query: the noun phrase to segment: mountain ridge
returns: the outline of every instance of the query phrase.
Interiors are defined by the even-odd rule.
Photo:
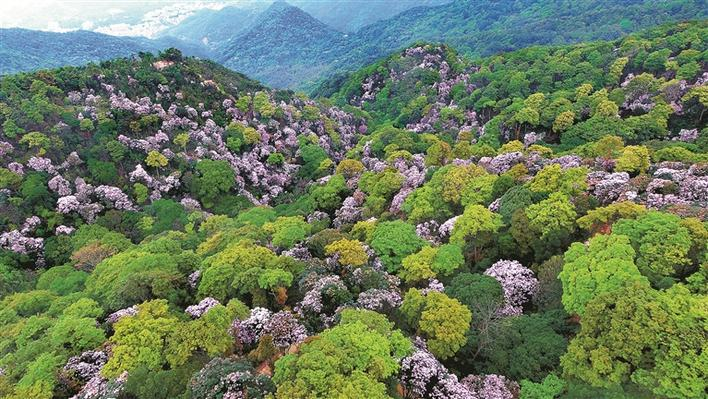
[[[561,44],[602,39],[612,39],[631,32],[639,27],[686,19],[705,18],[708,14],[701,0],[676,0],[668,2],[657,2],[646,0],[581,0],[570,5],[562,0],[533,0],[526,2],[508,2],[493,0],[457,0],[439,5],[413,7],[385,20],[377,21],[354,32],[340,32],[298,7],[284,2],[276,2],[262,12],[225,8],[220,11],[205,11],[187,19],[184,26],[171,28],[155,43],[135,39],[110,39],[122,43],[104,47],[118,47],[112,55],[125,55],[129,51],[156,50],[175,45],[183,49],[183,53],[214,59],[276,87],[313,91],[326,79],[349,72],[418,41],[446,42],[468,56],[477,57],[539,44]],[[65,62],[78,63],[89,58],[78,49],[67,57],[54,49],[36,54],[29,60],[21,54],[22,40],[5,45],[5,53],[18,56],[3,58],[7,71],[17,71],[44,65],[57,66]],[[74,47],[69,43],[62,48],[66,54]],[[235,30],[230,27],[232,23],[239,25]],[[45,43],[55,43],[48,38]],[[170,40],[170,34],[178,37]],[[204,43],[204,37],[212,39]]]
[[[301,9],[282,1],[274,3],[256,18],[251,29],[229,40],[219,51],[219,61],[229,67],[243,72],[276,87],[294,87],[302,80],[313,79],[320,74],[332,57],[331,52],[338,52],[345,48],[346,37],[344,33],[338,31],[313,17]]]
[[[0,398],[60,399],[371,398],[670,398],[703,399],[708,384],[701,362],[704,340],[708,222],[708,65],[706,61],[708,21],[664,25],[610,41],[533,47],[472,59],[443,44],[415,44],[355,71],[330,98],[313,99],[301,93],[269,88],[216,62],[184,56],[178,49],[0,77]]]

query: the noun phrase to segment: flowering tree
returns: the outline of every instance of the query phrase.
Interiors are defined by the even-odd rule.
[[[484,272],[484,274],[495,278],[501,285],[504,292],[504,307],[498,311],[505,315],[519,315],[523,310],[523,305],[531,299],[535,295],[538,290],[538,281],[531,270],[523,266],[518,261],[502,260],[494,264]]]

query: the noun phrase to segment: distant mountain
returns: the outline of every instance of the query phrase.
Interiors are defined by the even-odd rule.
[[[186,42],[195,43],[206,46],[211,49],[215,49],[223,45],[233,38],[250,29],[260,13],[264,11],[264,7],[243,8],[230,6],[219,10],[205,9],[197,12],[179,24],[160,33],[160,37],[174,37]]]
[[[155,52],[172,47],[176,47],[186,54],[205,58],[209,56],[208,49],[197,45],[192,45],[173,38],[167,37],[154,40],[137,37],[121,37],[81,30],[62,33],[13,28],[0,30],[0,74],[6,74],[71,65],[80,65],[120,57],[130,56],[140,52]]]
[[[220,49],[218,60],[226,66],[277,87],[294,87],[329,72],[330,65],[347,49],[347,39],[345,34],[337,31],[298,8],[283,2],[276,2],[256,18],[249,30],[233,38]]]
[[[443,42],[456,47],[462,53],[469,56],[483,56],[535,45],[572,43],[602,39],[609,40],[637,30],[654,26],[667,22],[706,18],[708,13],[704,0],[676,0],[659,2],[651,0],[578,0],[571,2],[564,0],[531,0],[514,2],[502,0],[456,0],[451,3],[433,7],[420,7],[411,9],[389,19],[377,22],[361,29],[350,37],[346,51],[342,51],[338,59],[333,59],[330,71],[333,75],[366,64],[418,41]]]
[[[326,78],[325,91],[336,89],[336,82],[351,71],[419,41],[442,42],[455,47],[464,55],[476,57],[536,45],[572,43],[602,39],[613,39],[634,31],[667,22],[706,18],[708,13],[704,0],[575,0],[527,0],[523,1],[485,0],[405,0],[401,3],[370,1],[363,2],[291,0],[305,9],[279,1],[264,9],[252,5],[200,11],[176,26],[167,30],[156,40],[109,36],[83,31],[62,34],[21,30],[2,30],[0,45],[0,73],[6,73],[100,60],[142,51],[155,51],[169,47],[178,47],[184,54],[213,59],[232,69],[245,73],[275,87],[311,90]],[[415,4],[445,4],[408,8]],[[355,32],[344,33],[361,25],[365,25]],[[377,20],[404,10],[388,19]]]
[[[118,37],[87,31],[76,31],[61,33],[39,31],[13,28],[14,29],[0,29],[0,75],[46,68],[51,68],[68,65],[77,65],[131,55],[140,52],[153,52],[159,49],[159,44],[143,38]]]
[[[319,20],[342,32],[353,33],[365,26],[369,25],[378,21],[390,18],[402,12],[415,7],[426,6],[435,6],[451,2],[453,0],[399,0],[393,1],[371,0],[360,0],[356,1],[346,0],[322,0],[318,1],[306,0],[288,0],[291,4],[300,8]]]
[[[579,0],[571,2],[564,0],[536,0],[516,1],[494,0],[457,0],[451,3],[435,7],[421,7],[406,11],[392,18],[366,27],[357,32],[355,50],[358,55],[370,53],[379,56],[390,53],[393,49],[404,47],[418,40],[433,41],[443,41],[468,54],[482,56],[504,51],[508,51],[538,44],[561,44],[600,39],[613,39],[622,35],[670,21],[704,18],[708,15],[705,0],[681,0],[665,1],[643,0]]]
[[[531,0],[514,2],[498,0],[459,0],[435,6],[424,6],[411,8],[390,18],[367,25],[352,34],[341,33],[321,21],[333,23],[337,18],[322,11],[329,8],[343,12],[356,4],[363,8],[381,9],[381,3],[342,3],[331,1],[313,2],[302,0],[291,0],[296,4],[302,4],[303,9],[278,1],[257,17],[245,31],[238,31],[239,27],[249,24],[235,22],[231,32],[239,32],[225,45],[216,47],[218,60],[229,67],[247,74],[275,87],[311,89],[321,77],[341,75],[419,41],[444,42],[456,47],[466,56],[484,56],[534,45],[562,44],[603,39],[613,39],[642,28],[654,26],[666,22],[699,18],[705,18],[708,14],[702,0],[677,0],[662,2],[647,0],[578,0],[571,4],[565,0]],[[314,10],[323,19],[319,20],[304,9]],[[352,20],[367,13],[353,12]],[[244,15],[233,16],[233,21],[241,21]],[[214,23],[214,32],[220,27]]]

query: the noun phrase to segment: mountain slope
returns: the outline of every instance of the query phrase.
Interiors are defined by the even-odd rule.
[[[705,349],[706,260],[708,230],[707,21],[666,25],[617,40],[531,48],[470,60],[444,44],[417,44],[354,73],[332,99],[317,102],[292,92],[273,90],[213,62],[183,57],[178,50],[0,77],[0,398],[115,398],[486,398],[549,397],[558,398],[705,398],[708,378],[701,362]]]
[[[474,60],[460,56],[452,47],[435,44],[422,44],[397,53],[359,70],[327,90],[339,86],[335,92],[321,92],[340,106],[357,106],[367,112],[374,126],[388,124],[419,133],[445,132],[453,135],[463,132],[478,133],[476,140],[495,146],[512,139],[522,140],[525,132],[557,149],[567,150],[594,140],[606,134],[613,134],[632,144],[678,136],[683,129],[699,131],[705,128],[707,119],[697,97],[703,90],[708,77],[708,66],[703,55],[708,48],[708,20],[665,25],[612,41],[600,41],[562,46],[538,46]]]
[[[452,46],[462,53],[473,56],[481,56],[542,44],[561,44],[602,39],[612,39],[631,32],[667,22],[706,18],[708,13],[704,0],[683,0],[667,2],[659,2],[648,0],[585,0],[569,2],[564,0],[534,0],[513,2],[494,0],[457,0],[451,3],[435,7],[421,7],[406,11],[390,19],[381,21],[361,29],[350,38],[349,48],[340,59],[332,62],[331,71],[342,71],[371,62],[391,52],[421,40],[426,41],[443,42]]]
[[[469,56],[482,56],[538,44],[560,44],[601,39],[612,39],[635,30],[677,20],[707,18],[708,11],[703,0],[654,1],[650,0],[538,0],[518,1],[482,0],[457,0],[450,3],[427,7],[416,7],[348,34],[341,33],[301,9],[282,2],[276,2],[260,14],[257,10],[228,7],[217,12],[202,11],[187,19],[183,24],[169,30],[156,42],[132,38],[114,38],[81,32],[62,34],[22,31],[3,31],[0,66],[3,73],[67,64],[75,64],[143,51],[153,51],[170,46],[178,47],[186,54],[216,59],[225,65],[259,79],[272,86],[312,90],[320,79],[352,71],[390,53],[422,40],[447,43]],[[298,2],[335,26],[347,18],[337,15],[358,4],[326,1],[314,4]],[[373,21],[372,10],[380,10],[383,4],[375,3],[365,12],[360,10],[347,20],[351,22],[359,18]],[[389,11],[397,10],[404,5],[395,5]],[[27,52],[22,49],[25,43],[29,43]],[[377,16],[390,15],[383,11]]]
[[[321,0],[317,1],[305,0],[289,0],[289,3],[302,9],[314,17],[339,31],[353,33],[365,26],[372,24],[378,21],[387,19],[412,8],[424,6],[435,6],[450,2],[452,0],[399,0],[395,1],[365,0],[354,1],[342,0]]]
[[[346,39],[345,35],[329,27],[298,8],[283,2],[275,2],[254,21],[250,30],[232,39],[222,47],[219,61],[228,67],[242,72],[276,87],[293,87],[320,76],[328,67],[332,60],[340,56],[345,49]]]
[[[217,48],[232,38],[241,34],[250,28],[257,17],[263,10],[261,7],[245,8],[229,6],[219,10],[204,9],[197,12],[183,21],[179,24],[160,33],[160,37],[171,36],[187,42],[203,44],[212,49]]]
[[[437,7],[419,8],[405,12],[387,21],[378,23],[361,30],[357,35],[359,41],[376,44],[363,46],[385,50],[408,44],[416,40],[426,40],[443,41],[468,54],[485,55],[521,48],[536,44],[557,44],[602,39],[612,39],[625,34],[669,21],[703,18],[708,14],[704,1],[696,0],[661,2],[642,0],[587,0],[570,2],[563,0],[534,0],[519,2],[492,0],[457,0],[451,3]]]
[[[4,74],[69,65],[77,65],[119,57],[127,56],[138,52],[145,51],[151,52],[159,49],[159,45],[146,39],[125,37],[118,37],[87,31],[75,31],[63,33],[47,32],[12,28],[14,29],[0,29],[0,59],[4,60],[0,64],[0,74]]]
[[[61,33],[12,28],[13,29],[0,29],[0,74],[6,74],[72,65],[78,65],[133,55],[142,52],[155,52],[172,47],[179,47],[185,54],[194,56],[209,57],[209,50],[199,44],[187,43],[172,37],[164,37],[154,40],[138,37],[124,37],[114,36],[83,30]]]

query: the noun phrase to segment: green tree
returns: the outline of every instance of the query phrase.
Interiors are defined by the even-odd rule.
[[[671,55],[671,49],[660,49],[649,54],[646,58],[644,62],[644,68],[650,72],[658,74],[665,70],[665,66],[669,56]]]
[[[223,194],[228,192],[235,186],[235,175],[228,162],[221,160],[211,160],[205,159],[198,162],[196,166],[199,176],[195,179],[196,193],[199,198],[207,208],[214,206],[215,201]]]
[[[41,156],[45,154],[47,150],[51,147],[51,140],[45,134],[35,131],[24,134],[22,138],[18,142],[27,146],[29,150],[36,148],[37,150],[37,154]]]
[[[105,162],[93,159],[89,159],[87,163],[88,165],[89,172],[96,183],[98,184],[115,185],[118,180],[118,172],[116,168],[114,163],[110,162]]]
[[[576,217],[576,210],[566,194],[559,192],[551,193],[547,199],[526,208],[526,214],[529,220],[529,226],[543,238],[548,236],[553,233],[569,233],[573,231]]]
[[[677,285],[661,294],[661,305],[670,315],[668,322],[662,323],[661,342],[653,362],[647,367],[639,368],[631,377],[632,381],[649,389],[657,395],[673,398],[699,398],[704,396],[708,385],[708,370],[705,366],[706,334],[706,296],[692,295],[683,285]]]
[[[586,167],[580,167],[564,169],[558,164],[551,164],[546,166],[534,176],[529,184],[529,188],[532,192],[548,194],[558,192],[563,193],[571,197],[583,193],[587,188],[587,175],[589,171]]]
[[[53,267],[43,272],[38,279],[36,288],[42,290],[50,290],[60,295],[66,295],[75,292],[81,291],[87,278],[88,274],[83,271],[77,270],[70,265],[62,265]]]
[[[657,395],[672,398],[704,398],[708,373],[705,367],[700,366],[705,347],[705,296],[693,296],[686,288],[679,284],[664,292],[656,291],[644,285],[629,286],[625,289],[601,294],[587,304],[579,334],[570,342],[567,353],[560,360],[567,377],[580,379],[594,386],[610,388],[631,381],[651,390]]]
[[[497,308],[503,303],[503,293],[501,285],[495,278],[484,275],[464,272],[456,275],[449,284],[445,287],[445,293],[451,297],[456,299],[469,308],[475,316],[475,320],[477,320],[477,313],[484,308],[490,307]]]
[[[325,248],[325,252],[327,256],[338,255],[338,261],[342,264],[357,267],[365,265],[368,261],[369,257],[361,242],[357,240],[341,239],[328,244]]]
[[[222,305],[216,305],[210,309],[199,318],[185,323],[180,323],[170,335],[168,341],[165,358],[172,366],[180,366],[186,363],[192,354],[199,350],[205,352],[210,356],[222,355],[233,345],[233,339],[228,332],[232,322],[232,317],[228,309]]]
[[[470,205],[466,207],[464,212],[456,221],[450,237],[450,242],[470,250],[472,260],[476,262],[483,258],[483,251],[493,240],[496,233],[502,226],[501,216],[490,211],[486,207],[479,205]]]
[[[643,146],[626,146],[623,150],[615,165],[615,170],[621,172],[623,171],[631,173],[644,173],[648,170],[650,163],[649,150]]]
[[[620,57],[615,60],[610,66],[608,73],[608,79],[607,83],[614,85],[618,85],[622,76],[625,67],[629,61],[629,57]]]
[[[295,244],[304,240],[309,233],[310,229],[310,225],[306,222],[302,216],[292,216],[290,217],[278,217],[275,221],[266,223],[263,226],[263,230],[271,235],[272,239],[271,240],[272,244],[279,248],[289,249]]]
[[[276,398],[280,399],[351,397],[387,399],[385,380],[398,371],[400,360],[411,352],[411,343],[381,315],[375,316],[372,312],[366,317],[343,314],[343,320],[339,325],[325,331],[315,339],[303,344],[296,353],[285,355],[275,363],[275,372],[272,380],[277,384]]]
[[[560,113],[555,119],[552,126],[552,130],[559,133],[565,131],[570,128],[573,124],[575,120],[575,112],[568,110]]]
[[[553,399],[559,396],[564,391],[566,382],[554,374],[550,374],[544,378],[542,382],[538,383],[528,380],[522,380],[520,383],[521,389],[519,399]]]
[[[629,201],[615,202],[605,207],[601,207],[588,211],[586,215],[579,218],[577,221],[579,227],[592,233],[599,232],[609,232],[611,225],[618,220],[623,219],[634,219],[647,212],[646,206]]]
[[[464,345],[467,339],[465,335],[470,326],[472,315],[469,309],[457,300],[449,297],[441,292],[431,291],[426,294],[412,287],[406,294],[400,309],[401,313],[409,325],[416,330],[416,333],[426,338],[429,350],[436,356],[442,359],[450,358]]]
[[[379,223],[373,231],[370,243],[372,248],[380,258],[383,264],[389,272],[395,272],[399,270],[403,258],[420,250],[426,242],[417,235],[413,225],[398,220],[396,221]]]
[[[564,255],[564,265],[559,277],[563,285],[562,302],[567,312],[573,314],[583,315],[587,303],[599,294],[616,290],[622,290],[626,285],[643,284],[648,284],[646,278],[642,276],[634,263],[634,257],[635,253],[626,236],[616,235],[597,235],[591,239],[587,245],[574,242]]]
[[[188,133],[184,132],[176,135],[175,136],[173,140],[173,143],[178,146],[184,149],[189,141],[189,137]]]
[[[222,250],[206,258],[202,264],[203,273],[199,284],[198,291],[200,297],[211,296],[223,302],[238,295],[259,295],[263,293],[263,285],[276,291],[282,288],[287,288],[292,281],[293,277],[299,270],[299,264],[288,262],[286,257],[278,258],[274,252],[267,248],[259,246],[248,240],[242,240],[228,245]],[[276,275],[272,273],[279,270]],[[265,277],[261,278],[265,273]]]
[[[170,313],[167,301],[163,300],[154,300],[138,305],[138,311],[136,315],[122,318],[114,324],[115,333],[109,340],[113,344],[112,355],[100,372],[106,377],[116,377],[124,371],[131,371],[141,366],[155,372],[161,370],[167,364],[168,338],[177,330],[179,323],[178,319]]]
[[[637,266],[642,274],[648,277],[653,284],[657,284],[664,278],[676,278],[684,275],[692,270],[692,261],[689,256],[692,246],[692,238],[688,229],[681,225],[681,219],[676,215],[655,211],[650,211],[635,219],[623,219],[613,224],[613,234],[624,235],[628,237],[637,254],[636,261]]]
[[[493,193],[495,184],[499,178],[496,175],[488,174],[474,178],[467,182],[461,196],[461,204],[465,207],[469,205],[487,205],[493,201]]]
[[[399,276],[408,283],[414,283],[436,277],[449,276],[464,264],[464,257],[459,246],[452,244],[446,244],[439,247],[424,247],[421,251],[410,255],[403,259],[402,264],[402,268],[399,273]]]
[[[528,379],[534,381],[540,381],[550,372],[554,371],[559,364],[559,359],[565,352],[567,343],[564,337],[555,332],[548,318],[537,314],[531,315],[522,315],[504,320],[495,330],[495,336],[489,345],[481,351],[481,359],[477,360],[481,369],[488,374],[503,374],[515,380]]]
[[[103,330],[97,327],[97,323],[95,318],[87,317],[78,317],[66,316],[60,318],[51,328],[48,333],[52,346],[60,350],[66,350],[73,354],[78,354],[84,351],[96,348],[104,342],[105,338],[105,334]]]
[[[262,91],[258,91],[260,92],[256,92],[253,98],[253,103],[254,109],[262,118],[269,119],[274,115],[275,111],[275,107],[271,103],[269,97],[267,93]]]
[[[131,306],[153,298],[164,298],[169,300],[173,303],[180,303],[186,295],[186,286],[185,273],[196,264],[195,254],[180,251],[176,248],[170,247],[163,250],[144,247],[119,253],[100,262],[89,276],[86,282],[86,293],[99,302],[107,310],[113,311]]]
[[[168,162],[167,158],[162,154],[155,150],[151,150],[145,160],[146,164],[151,167],[159,169],[160,168],[167,166]]]

